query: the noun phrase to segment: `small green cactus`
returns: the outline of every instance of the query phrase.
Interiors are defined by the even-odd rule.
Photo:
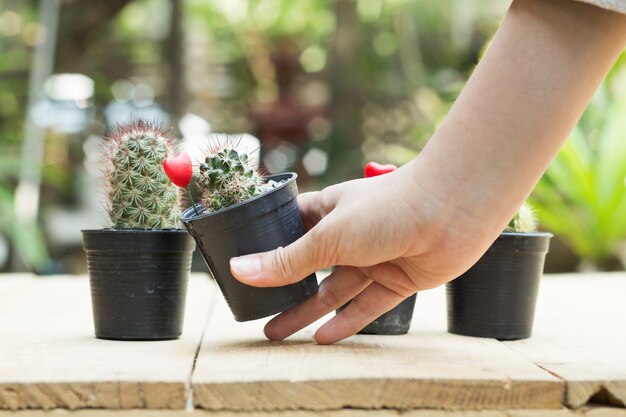
[[[520,208],[516,214],[505,229],[505,232],[527,233],[537,231],[537,219],[535,214],[532,208],[525,202]]]
[[[229,147],[223,147],[205,158],[205,162],[199,165],[199,175],[196,180],[200,195],[200,199],[205,209],[210,213],[245,201],[266,191],[268,186],[257,172],[251,168],[248,155]]]
[[[109,217],[113,228],[122,229],[170,229],[178,227],[179,209],[179,193],[177,187],[169,179],[163,170],[163,162],[174,141],[160,126],[139,120],[119,127],[107,137],[107,158],[106,176],[108,188],[108,198],[107,205]]]

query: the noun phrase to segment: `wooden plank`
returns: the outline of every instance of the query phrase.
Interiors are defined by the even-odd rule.
[[[246,413],[245,417],[626,417],[626,410],[611,408],[595,408],[574,410],[564,409],[556,410],[552,409],[540,410],[461,410],[430,410],[426,409],[414,410],[362,410],[350,409],[319,411],[291,410],[272,412],[256,412]],[[11,412],[0,412],[0,417],[242,417],[241,412],[229,411],[220,411],[198,410],[187,411],[179,410],[87,410],[71,411],[57,410],[53,411],[31,410],[26,410]]]
[[[461,337],[447,334],[441,329],[437,332],[412,331],[409,335],[396,337],[374,336],[356,336],[333,346],[319,346],[311,342],[312,330],[308,329],[284,342],[268,342],[262,335],[264,320],[235,324],[222,298],[218,297],[208,323],[192,381],[195,407],[212,410],[267,411],[298,409],[323,410],[345,408],[443,408],[452,409],[560,408],[562,403],[562,385],[560,381],[494,340]]]
[[[310,345],[311,330],[302,332],[294,340],[284,343],[265,342],[261,333],[262,323],[237,324],[233,321],[220,296],[215,316],[207,328],[206,340],[194,379],[196,405],[218,410],[246,410],[333,409],[343,407],[399,407],[499,408],[516,407],[535,407],[537,402],[554,402],[554,378],[548,381],[520,377],[518,367],[529,373],[517,353],[566,380],[567,405],[578,407],[600,391],[612,404],[622,404],[626,364],[623,326],[626,274],[586,277],[572,276],[548,277],[542,282],[534,337],[528,340],[500,344],[494,341],[445,335],[445,296],[441,288],[419,294],[411,335],[397,338],[358,336],[332,348]],[[36,278],[0,276],[0,287],[0,408],[111,407],[183,408],[187,392],[185,387],[191,366],[188,346],[169,346],[170,342],[110,342],[93,339],[88,288],[85,278]],[[191,316],[204,318],[210,304],[207,300],[216,290],[205,282],[196,288],[193,279],[189,295],[203,293],[187,311],[186,338]],[[576,410],[594,417],[617,416],[623,409]],[[526,404],[527,397],[534,396],[528,389],[537,383],[550,385]],[[179,363],[186,363],[186,372],[168,366],[173,355]],[[511,416],[535,416],[542,411],[506,412]],[[512,355],[493,345],[513,350],[516,360],[506,363]],[[158,369],[147,369],[156,363]]]
[[[586,417],[626,417],[626,409],[621,409],[602,407],[594,407],[594,408],[587,410],[582,409]]]
[[[58,277],[33,280],[29,288],[20,292],[20,296],[2,301],[11,305],[0,316],[0,409],[50,408],[184,408],[188,395],[188,384],[196,350],[200,342],[212,296],[207,277],[195,276],[190,281],[184,332],[180,340],[155,342],[124,342],[94,339],[88,280],[84,277]]]
[[[542,280],[537,307],[533,337],[526,340],[503,343],[509,348],[563,379],[566,385],[565,404],[570,407],[579,407],[592,400],[616,406],[623,406],[626,393],[626,304],[623,299],[626,292],[626,273],[615,273],[546,275]],[[419,327],[424,330],[433,330],[446,327],[445,292],[442,287],[419,294],[412,328]]]
[[[618,410],[611,408],[603,408],[590,410],[581,409],[573,411],[565,409],[557,410],[491,410],[469,411],[437,410],[361,410],[349,409],[320,411],[290,410],[274,412],[256,412],[246,413],[245,417],[397,417],[584,417],[626,417],[626,410]],[[68,411],[56,410],[52,412],[48,411],[29,411],[5,412],[0,412],[0,417],[242,417],[242,413],[233,411],[219,411],[197,410],[192,411],[174,410],[92,410]]]
[[[566,383],[565,404],[570,407],[579,407],[592,400],[619,406],[626,406],[626,277],[626,273],[598,274],[573,274],[547,277],[542,281],[536,314],[534,334],[531,339],[505,343],[509,348],[563,379]]]

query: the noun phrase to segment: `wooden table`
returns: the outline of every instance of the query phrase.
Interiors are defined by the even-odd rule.
[[[0,411],[0,416],[62,416],[71,413],[57,410],[51,413],[35,409],[106,409],[71,412],[72,416],[186,416],[190,413],[235,417],[251,411],[256,415],[309,416],[315,415],[338,416],[382,415],[508,417],[539,416],[626,416],[626,273],[547,276],[542,281],[533,339],[509,342],[449,335],[445,331],[445,295],[442,288],[419,293],[411,332],[404,336],[355,336],[333,346],[319,346],[311,343],[314,325],[282,343],[265,341],[261,330],[266,320],[244,323],[235,323],[214,283],[204,274],[193,275],[190,284],[184,333],[180,340],[157,342],[119,342],[94,339],[87,277],[62,276],[39,278],[28,275],[0,275]]]

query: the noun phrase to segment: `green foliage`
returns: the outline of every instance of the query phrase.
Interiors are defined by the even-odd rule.
[[[533,232],[537,230],[537,219],[533,209],[527,204],[523,204],[518,211],[515,216],[511,220],[505,229],[505,232],[526,233]]]
[[[18,175],[19,167],[19,159],[8,156],[0,156],[0,233],[9,239],[14,249],[16,254],[26,266],[35,270],[41,267],[48,259],[48,252],[42,232],[38,224],[20,222],[15,214],[14,205],[14,196],[13,187],[10,180]]]
[[[262,179],[256,171],[250,167],[250,162],[247,154],[225,146],[211,155],[207,156],[204,163],[200,164],[199,170],[200,174],[196,181],[201,197],[201,201],[207,211],[212,212],[240,203],[262,193],[266,188]]]
[[[625,185],[626,165],[626,95],[618,91],[612,92],[606,83],[596,96],[592,104],[534,191],[532,201],[541,222],[573,249],[576,254],[582,258],[599,264],[619,255],[619,248],[626,238],[626,189]]]
[[[169,179],[163,169],[163,163],[174,141],[160,127],[140,120],[121,127],[108,137],[108,151],[107,184],[109,188],[108,195],[108,209],[110,220],[114,228],[165,229],[177,228],[179,213],[178,200],[178,189]]]
[[[250,103],[271,101],[278,92],[277,67],[272,68],[272,57],[288,55],[303,67],[291,92],[291,96],[312,97],[327,110],[333,127],[326,137],[317,137],[315,145],[332,155],[328,173],[321,180],[332,183],[357,175],[366,159],[385,159],[400,165],[415,156],[442,120],[477,61],[477,57],[486,40],[492,35],[506,10],[506,5],[494,0],[460,2],[448,0],[434,2],[425,0],[373,0],[345,1],[313,0],[302,2],[286,0],[236,0],[220,2],[190,0],[185,2],[187,26],[194,27],[194,34],[211,45],[210,64],[223,68],[228,89],[216,92],[220,105],[207,101],[206,109],[212,108],[211,119],[216,130],[227,131],[250,130],[250,124],[232,115],[243,113]],[[211,85],[224,85],[221,77]],[[324,95],[333,96],[325,103]]]

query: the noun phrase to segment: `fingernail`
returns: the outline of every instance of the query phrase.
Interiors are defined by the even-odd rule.
[[[239,257],[231,258],[230,263],[231,270],[237,275],[249,278],[253,278],[261,273],[261,259],[256,256],[245,256],[243,257]]]

